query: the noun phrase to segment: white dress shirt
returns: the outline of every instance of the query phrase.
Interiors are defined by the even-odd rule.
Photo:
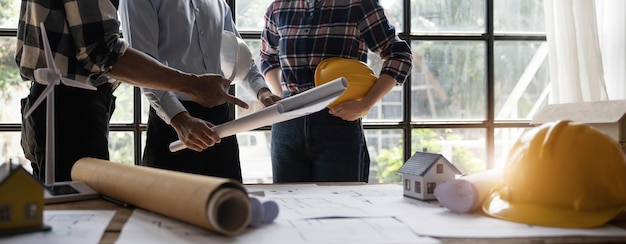
[[[220,66],[220,52],[222,30],[234,32],[238,37],[240,36],[233,22],[230,7],[222,0],[121,0],[119,8],[123,34],[132,47],[144,52],[158,60],[162,63],[185,72],[196,74],[204,74],[208,73],[223,75]],[[175,115],[186,110],[179,100],[192,101],[189,97],[183,94],[166,91],[142,88],[142,90],[159,116],[168,124]],[[253,63],[249,72],[245,79],[239,83],[256,95],[260,89],[267,86],[264,79],[257,66]]]

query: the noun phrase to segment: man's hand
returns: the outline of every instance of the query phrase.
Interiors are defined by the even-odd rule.
[[[248,104],[232,95],[228,94],[228,90],[231,82],[220,75],[210,74],[206,74],[202,75],[192,75],[192,79],[196,79],[196,82],[189,82],[193,85],[188,89],[183,92],[183,93],[191,97],[192,100],[206,107],[211,107],[223,104],[224,103],[233,103],[243,108],[248,108]]]
[[[177,133],[180,141],[188,148],[198,152],[202,151],[207,148],[213,146],[221,141],[221,139],[218,134],[211,129],[214,125],[209,122],[193,117],[187,112],[182,112],[173,117],[170,123]]]
[[[188,96],[194,101],[206,107],[213,107],[227,102],[232,103],[247,109],[248,105],[241,100],[229,94],[230,81],[219,75],[212,74],[196,75],[182,72],[162,64],[150,56],[131,47],[129,47],[112,68],[111,73],[112,78],[137,86],[155,89],[179,92]]]
[[[274,94],[267,88],[261,88],[258,93],[257,96],[258,100],[266,107],[274,104],[282,98]]]

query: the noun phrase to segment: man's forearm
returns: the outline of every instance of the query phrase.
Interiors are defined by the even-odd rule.
[[[112,68],[111,77],[129,84],[136,86],[171,91],[184,92],[185,85],[179,82],[189,82],[189,79],[182,79],[180,78],[191,74],[186,74],[179,71],[163,65],[153,58],[135,49],[129,47]],[[171,82],[176,79],[178,82]]]

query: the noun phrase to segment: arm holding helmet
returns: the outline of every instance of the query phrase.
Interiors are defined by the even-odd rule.
[[[343,120],[352,121],[356,120],[366,115],[373,105],[382,99],[391,89],[397,85],[397,81],[389,75],[385,74],[381,74],[367,94],[364,98],[359,101],[353,100],[349,100],[341,103],[334,107],[329,110],[329,113],[335,116],[342,118]]]
[[[332,108],[329,112],[330,113],[345,120],[352,121],[366,115],[370,108],[384,97],[391,89],[397,85],[402,85],[410,73],[412,66],[412,53],[410,48],[406,42],[402,40],[396,35],[395,28],[389,24],[382,8],[377,1],[362,1],[362,9],[364,18],[357,23],[361,36],[370,50],[375,53],[379,54],[383,61],[382,68],[379,76],[374,85],[360,101],[345,101]]]

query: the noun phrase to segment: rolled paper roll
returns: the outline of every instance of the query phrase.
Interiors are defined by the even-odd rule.
[[[249,226],[255,227],[260,225],[263,219],[264,211],[263,206],[259,199],[256,198],[252,196],[248,196],[250,197],[251,213],[251,217],[249,222]]]
[[[329,104],[342,95],[348,86],[346,79],[341,77],[332,81],[290,97],[281,100],[270,106],[263,109],[234,120],[229,121],[212,127],[213,130],[222,138],[233,135],[237,133],[250,130],[280,122],[293,119],[322,110]],[[169,148],[170,152],[176,152],[188,147],[179,140],[170,143]]]
[[[274,201],[261,196],[249,195],[251,203],[252,211],[252,215],[255,220],[251,222],[251,226],[257,226],[262,223],[270,223],[274,221],[277,217],[279,213],[279,208],[278,204]],[[260,216],[259,220],[257,221],[255,216]]]
[[[443,183],[436,187],[434,193],[437,199],[441,205],[456,213],[469,213],[479,209],[486,197],[500,179],[501,175],[501,170],[492,169],[461,177],[457,179]]]
[[[264,213],[262,221],[264,223],[270,223],[274,221],[277,217],[279,213],[279,207],[277,203],[275,201],[271,200],[265,200],[267,201],[263,201],[262,206],[263,204]]]
[[[150,211],[201,227],[213,232],[228,236],[236,235],[242,232],[248,225],[251,213],[250,202],[245,189],[241,183],[227,178],[212,177],[135,165],[129,165],[91,158],[82,158],[76,162],[71,171],[72,180],[83,182],[101,194]]]

